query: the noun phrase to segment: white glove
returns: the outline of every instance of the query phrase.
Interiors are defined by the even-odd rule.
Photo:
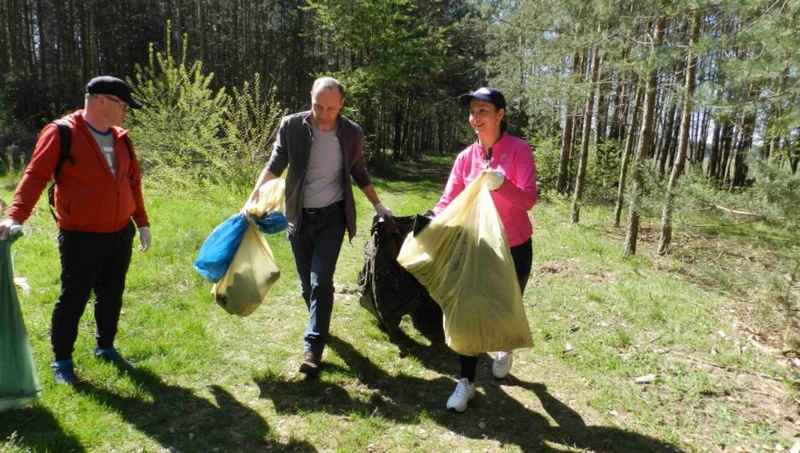
[[[505,176],[500,170],[492,169],[485,170],[487,175],[486,180],[486,186],[488,189],[493,191],[499,189],[505,180]]]
[[[379,204],[374,205],[375,210],[378,216],[382,218],[389,217],[393,216],[392,215],[392,210],[386,207],[381,203],[377,203]]]
[[[20,225],[20,222],[14,219],[8,218],[1,222],[0,223],[0,241],[4,241],[8,239],[10,229],[14,226]]]
[[[138,249],[143,252],[147,251],[151,244],[152,239],[149,227],[142,227],[137,230],[139,231],[140,243],[141,244]]]

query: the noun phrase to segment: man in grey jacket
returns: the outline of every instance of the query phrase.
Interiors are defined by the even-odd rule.
[[[375,191],[366,168],[363,152],[364,133],[359,126],[340,114],[344,101],[344,87],[338,80],[324,76],[314,82],[311,92],[311,110],[286,116],[282,119],[270,160],[260,175],[249,200],[257,201],[260,186],[280,176],[287,167],[285,215],[288,221],[288,234],[300,282],[301,292],[309,313],[309,321],[304,334],[304,356],[299,371],[310,377],[317,375],[329,329],[334,296],[333,277],[346,228],[350,241],[356,233],[356,214],[351,177],[374,207],[380,217],[391,216],[391,210],[382,205]]]

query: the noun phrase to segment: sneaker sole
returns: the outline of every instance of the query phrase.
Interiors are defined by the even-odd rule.
[[[313,375],[317,375],[319,372],[319,368],[318,366],[310,365],[312,364],[302,363],[299,369],[299,372],[308,375],[312,376]]]
[[[468,407],[464,407],[463,409],[459,409],[455,407],[447,407],[447,409],[451,412],[461,413],[465,412]]]

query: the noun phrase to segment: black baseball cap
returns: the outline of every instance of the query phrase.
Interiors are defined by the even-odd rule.
[[[472,99],[477,99],[483,101],[492,103],[497,109],[506,109],[506,101],[503,94],[497,89],[486,87],[482,87],[470,93],[466,93],[459,96],[459,102],[467,107]]]
[[[130,87],[121,79],[111,76],[99,76],[90,80],[86,86],[86,93],[91,94],[100,94],[113,95],[124,101],[133,109],[138,109],[142,107],[142,103],[132,98]]]

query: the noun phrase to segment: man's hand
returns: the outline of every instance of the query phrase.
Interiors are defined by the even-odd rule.
[[[18,221],[14,219],[8,218],[1,222],[0,223],[0,241],[6,241],[9,235],[9,231],[12,226],[21,225]]]
[[[142,227],[137,231],[139,231],[140,243],[138,250],[144,252],[148,250],[151,244],[152,240],[150,231],[150,227]]]
[[[485,170],[487,176],[486,181],[486,185],[488,189],[493,191],[499,189],[505,180],[505,176],[500,170],[492,169]]]
[[[239,213],[243,215],[249,220],[251,219],[251,215],[249,211],[252,208],[257,204],[260,198],[260,190],[255,189],[245,203]]]
[[[381,203],[379,203],[374,206],[376,212],[379,217],[383,218],[392,216],[392,210],[386,207]]]

